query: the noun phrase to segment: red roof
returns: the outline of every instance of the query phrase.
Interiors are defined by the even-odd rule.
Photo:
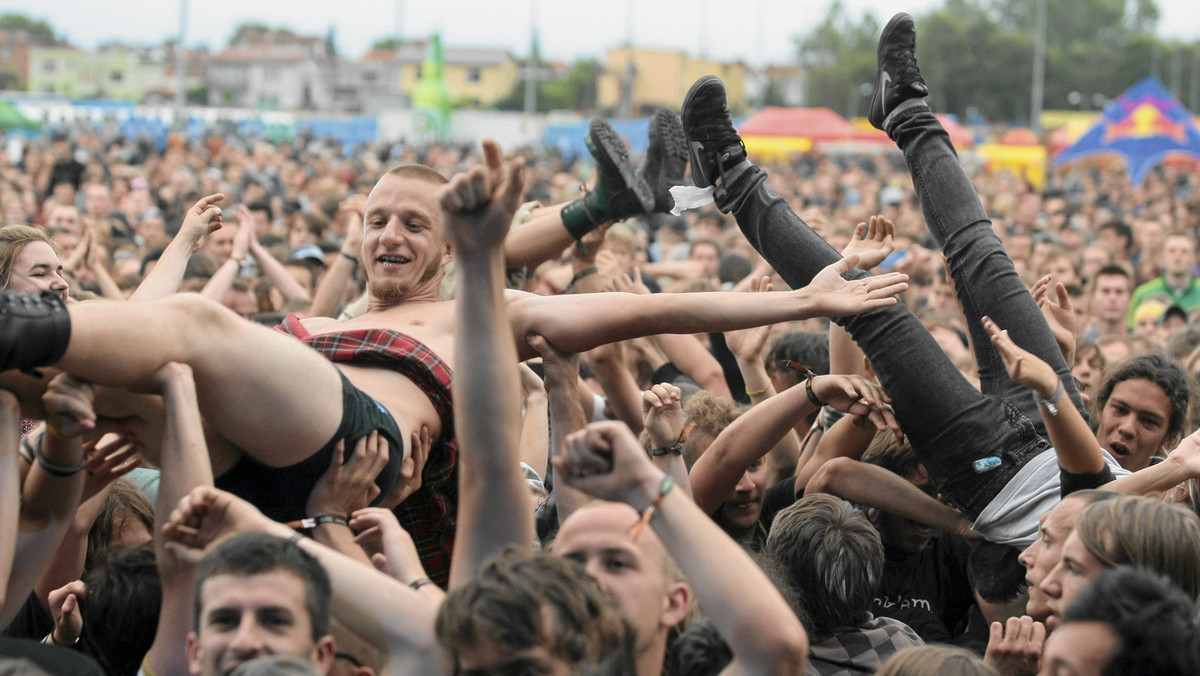
[[[737,131],[742,135],[800,137],[812,139],[814,142],[843,140],[856,138],[856,130],[849,122],[828,108],[794,108],[768,107],[759,113],[745,120]]]

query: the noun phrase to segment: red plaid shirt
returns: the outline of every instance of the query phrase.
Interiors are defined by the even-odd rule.
[[[417,340],[397,331],[370,329],[312,335],[303,326],[295,314],[288,316],[278,329],[295,337],[333,362],[347,362],[377,366],[394,370],[414,382],[430,399],[442,421],[441,436],[433,442],[422,476],[422,487],[394,510],[400,523],[412,536],[428,576],[443,587],[447,586],[457,513],[457,447],[453,424],[452,393],[452,371],[430,348]]]

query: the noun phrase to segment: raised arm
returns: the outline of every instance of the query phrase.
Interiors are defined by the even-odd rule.
[[[562,350],[577,352],[602,344],[644,335],[725,331],[818,316],[840,316],[853,314],[895,303],[894,295],[907,288],[906,275],[890,274],[848,282],[840,276],[858,262],[853,255],[825,268],[808,286],[794,291],[752,294],[732,294],[727,292],[637,295],[616,293],[595,295],[542,297],[516,293],[508,307],[514,335],[518,340],[531,331],[541,334]],[[533,356],[525,351],[523,357]]]
[[[561,452],[562,444],[568,435],[584,428],[588,421],[575,393],[580,384],[578,376],[580,356],[564,353],[558,350],[541,336],[535,334],[528,337],[529,344],[542,356],[545,373],[545,384],[549,400],[550,450],[551,459]],[[587,495],[567,484],[555,480],[553,489],[557,514],[561,523],[588,500]]]
[[[668,383],[659,383],[642,393],[643,427],[648,436],[651,461],[657,468],[673,478],[677,486],[688,495],[692,495],[689,473],[682,455],[682,444],[686,437],[685,419],[682,408],[682,394],[679,388]]]
[[[847,412],[870,416],[878,429],[890,429],[898,435],[899,427],[886,405],[888,400],[878,387],[864,379],[850,376],[827,375],[814,377],[811,382],[811,398],[807,385],[798,385],[759,404],[727,426],[696,462],[691,472],[694,499],[703,511],[711,514],[734,490],[743,473],[772,449],[779,440],[790,431],[797,420],[805,417],[818,408],[813,398]]]
[[[293,277],[287,271],[281,262],[274,257],[267,248],[260,243],[257,237],[251,236],[249,240],[249,253],[254,256],[264,277],[289,301],[296,300],[311,301],[310,293]],[[251,221],[252,217],[246,205],[239,205],[238,210],[238,222]]]
[[[797,617],[756,563],[682,492],[674,489],[665,474],[652,465],[632,433],[620,422],[595,423],[569,437],[562,456],[554,460],[558,478],[598,498],[627,503],[642,514],[641,526],[652,528],[686,576],[699,601],[735,654],[731,673],[772,674],[804,674],[809,641]]]
[[[1095,474],[1103,471],[1106,465],[1099,445],[1089,425],[1067,396],[1060,379],[1050,366],[1036,356],[1016,345],[1006,332],[985,316],[981,321],[1003,361],[1010,377],[1016,382],[1032,390],[1038,398],[1043,420],[1062,469],[1073,474]]]
[[[1136,495],[1153,495],[1167,491],[1189,480],[1200,478],[1200,429],[1183,439],[1164,461],[1150,466],[1104,485],[1101,489],[1110,491]]]
[[[459,508],[455,550],[450,573],[451,588],[468,580],[486,559],[511,545],[531,549],[534,535],[528,492],[519,465],[520,397],[516,350],[505,322],[504,303],[505,275],[502,244],[523,191],[523,163],[519,159],[505,167],[498,145],[489,141],[484,144],[486,168],[477,167],[452,179],[439,193],[447,231],[457,258],[456,338],[454,349],[456,369],[454,411],[459,448]]]
[[[166,365],[154,375],[163,397],[165,420],[160,462],[162,468],[155,510],[155,545],[157,564],[161,577],[163,599],[155,639],[146,657],[146,662],[155,674],[187,673],[188,666],[185,644],[187,635],[192,628],[195,567],[191,561],[176,556],[175,552],[167,548],[164,528],[176,504],[194,488],[212,486],[213,478],[191,368],[185,365],[173,363]]]
[[[436,644],[434,633],[437,601],[373,569],[367,567],[308,538],[300,538],[296,544],[317,559],[329,574],[333,593],[332,615],[350,630],[384,652],[386,665],[382,673],[399,675],[452,674],[448,659]],[[227,537],[244,532],[262,532],[284,539],[292,538],[294,531],[267,518],[252,505],[230,494],[211,487],[198,487],[180,501],[163,530],[171,552],[182,560],[198,563],[204,555]],[[155,671],[161,674],[187,673],[186,667],[181,671]]]
[[[91,386],[64,373],[57,376],[52,380],[43,398],[47,419],[47,431],[41,443],[35,447],[36,458],[23,483],[16,548],[7,588],[4,594],[5,606],[0,614],[0,626],[7,626],[41,575],[47,562],[60,545],[79,504],[83,485],[83,456],[81,435],[95,428],[95,415],[92,405],[94,394]]]
[[[968,537],[974,537],[970,530],[971,523],[956,510],[940,503],[901,477],[881,467],[847,458],[838,458],[830,461],[822,467],[808,484],[808,493],[828,493],[855,503],[877,508],[944,531]]]
[[[254,238],[254,224],[249,218],[241,218],[238,224],[238,231],[235,236],[231,256],[223,262],[202,289],[201,294],[219,303],[223,301],[224,295],[229,291],[238,275],[242,262],[248,254],[250,249],[250,243]]]
[[[223,227],[221,208],[217,204],[224,200],[225,195],[218,193],[201,198],[187,210],[179,231],[165,249],[159,260],[131,296],[130,300],[152,300],[168,296],[177,292],[183,279],[188,261],[200,246],[204,237]]]
[[[339,307],[345,298],[347,285],[353,279],[359,263],[363,232],[363,215],[365,207],[366,196],[356,195],[340,203],[338,217],[347,219],[346,228],[346,237],[339,251],[339,255],[330,263],[315,290],[308,316],[313,317],[336,317]]]
[[[21,466],[18,449],[20,430],[20,407],[17,398],[6,390],[0,390],[0,612],[8,615],[8,587],[16,550],[21,496]],[[23,603],[25,598],[14,599],[19,603]]]

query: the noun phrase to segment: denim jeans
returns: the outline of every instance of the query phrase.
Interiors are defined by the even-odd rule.
[[[979,321],[989,315],[1020,346],[1049,363],[1059,375],[1077,409],[1084,410],[1069,367],[1039,309],[1013,267],[957,157],[946,132],[928,109],[922,108],[896,121],[890,132],[904,153],[931,232],[943,249],[969,329],[979,369],[982,393],[966,380],[917,318],[901,303],[833,321],[845,327],[870,360],[883,388],[892,398],[896,416],[913,447],[941,492],[961,510],[973,519],[1029,459],[1050,447],[1033,393],[1011,380]],[[717,195],[719,208],[732,212],[749,241],[792,288],[805,287],[820,270],[842,256],[806,225],[781,196],[765,184],[766,173],[754,166]],[[844,276],[855,280],[868,274],[855,268]]]

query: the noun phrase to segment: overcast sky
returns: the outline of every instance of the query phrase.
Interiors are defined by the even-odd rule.
[[[374,0],[55,0],[5,0],[2,11],[18,11],[46,20],[78,46],[89,48],[112,38],[134,43],[156,43],[178,34],[181,4],[187,3],[187,45],[206,44],[215,49],[225,44],[238,23],[251,20],[290,28],[298,32],[323,35],[333,26],[341,52],[360,57],[374,40],[401,32],[408,38],[441,31],[445,45],[507,48],[520,56],[528,52],[531,18],[536,16],[544,58],[568,61],[584,56],[601,57],[606,49],[622,44],[631,36],[637,46],[682,50],[694,56],[704,55],[721,60],[741,59],[755,64],[788,62],[793,56],[792,38],[824,16],[832,0]],[[1163,14],[1159,34],[1189,40],[1200,38],[1200,11],[1195,11],[1195,0],[1157,0]],[[853,16],[871,10],[883,20],[900,9],[917,13],[943,4],[942,0],[842,0]]]

